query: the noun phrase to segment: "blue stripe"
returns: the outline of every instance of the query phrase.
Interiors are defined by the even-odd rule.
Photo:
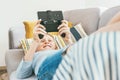
[[[86,51],[87,49],[87,59],[89,66],[90,70],[91,74],[90,72],[92,80],[94,80],[92,68],[90,63],[90,59],[88,53],[89,55],[89,47],[90,49],[89,44],[90,40],[89,42],[90,37],[89,37],[87,42],[87,46],[88,44]]]
[[[71,73],[68,73],[70,72],[66,69],[67,67],[68,66],[64,66],[62,63],[61,66],[65,71],[67,75],[68,74],[71,79],[72,79]],[[69,65],[70,67],[72,66],[70,65]],[[60,70],[59,69],[59,71],[60,71]]]
[[[103,67],[102,65],[104,72],[104,77],[105,75],[105,65],[103,56],[104,54],[104,50],[101,48],[103,47],[102,44],[103,43],[102,38],[103,38],[102,35],[104,34],[100,34],[99,43],[100,51],[101,55],[100,53],[102,62]],[[105,79],[106,80],[106,76]]]
[[[60,80],[59,76],[56,74],[57,79]]]
[[[117,80],[119,80],[118,73],[118,63],[117,54],[120,54],[118,53],[117,52],[118,47],[117,49],[116,47],[116,43],[117,45],[116,40],[117,36],[116,38],[116,32],[114,32],[114,48],[115,52],[114,57],[115,55],[115,60],[116,64],[115,62],[116,66],[116,76]]]
[[[67,58],[63,58],[63,59],[68,66],[72,66],[71,65],[66,59]],[[66,56],[68,56],[67,54]],[[69,59],[71,59],[70,57]]]
[[[58,69],[58,71],[62,76],[65,80],[65,77],[63,73],[62,73],[60,69]],[[64,67],[62,66],[61,64],[62,68]],[[64,68],[64,70],[65,70],[65,69]]]
[[[79,41],[79,44],[78,42],[76,47],[77,49],[77,62],[76,60],[77,63],[75,64],[78,64],[79,73],[80,75],[79,74],[80,78],[82,78],[82,80],[84,79],[82,77],[80,73],[80,66],[81,68],[80,63],[81,63],[80,59],[81,61],[80,57],[82,46],[82,41],[83,40]]]
[[[83,56],[84,48],[85,45],[82,43],[86,42],[84,40],[80,40],[82,41],[81,44],[82,45],[81,52],[81,56]],[[82,58],[81,65],[82,63],[84,67],[84,61],[83,63],[84,59]],[[83,80],[84,79],[82,75],[81,78]],[[81,75],[81,72],[80,73]]]
[[[89,78],[86,68],[84,62],[84,58],[82,58],[82,62],[84,70],[86,74],[87,78]],[[81,56],[83,57],[83,54],[85,54],[84,50],[84,46],[86,45],[83,44],[85,41],[86,40],[81,40],[84,42],[81,43],[82,45],[82,50],[81,48],[82,52],[81,50],[82,54]]]
[[[109,46],[109,35],[107,31],[107,36],[105,37],[107,37],[106,41],[108,53],[108,57],[109,65],[109,69],[110,73],[109,71],[110,80],[112,80],[112,72],[111,59]]]
[[[97,61],[95,51],[95,44],[92,45],[92,50],[95,63],[97,67],[98,70],[98,68]],[[94,43],[96,39],[96,35],[94,35],[93,42],[91,43]]]
[[[73,28],[70,29],[71,32],[76,40],[77,42],[81,37],[77,30],[73,27]]]
[[[81,60],[84,70],[89,79],[89,76],[86,68],[84,63],[84,59],[86,56],[82,58],[82,61]],[[82,40],[83,42],[82,42],[82,49],[81,49],[81,53],[82,55],[81,56],[84,56],[85,55],[85,52],[84,52],[84,47],[85,46],[84,43],[85,43],[85,40]],[[84,79],[82,75],[81,78],[83,80]],[[84,54],[84,55],[83,54]],[[82,73],[81,73],[82,74]]]

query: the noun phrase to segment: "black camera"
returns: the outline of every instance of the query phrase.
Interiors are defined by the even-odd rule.
[[[46,31],[49,32],[58,32],[57,26],[58,27],[61,23],[61,21],[59,20],[50,20],[46,21],[41,21],[40,25],[41,24],[44,25],[46,27]]]
[[[40,24],[44,25],[46,27],[46,31],[49,32],[58,32],[57,26],[58,27],[60,25],[62,20],[63,20],[63,16],[62,11],[52,11],[48,10],[46,11],[38,11],[38,19],[42,19],[41,23]]]

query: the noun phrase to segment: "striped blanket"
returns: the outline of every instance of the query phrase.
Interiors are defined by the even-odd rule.
[[[88,37],[83,38],[78,41],[78,42],[71,46],[71,47],[67,52],[67,54],[63,56],[63,59],[57,70],[55,76],[54,74],[53,80],[120,80],[120,32],[105,32],[103,33],[93,34]]]

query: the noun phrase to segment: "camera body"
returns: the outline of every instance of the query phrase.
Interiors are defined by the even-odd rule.
[[[59,20],[50,20],[46,21],[41,21],[40,25],[41,24],[44,25],[46,27],[46,31],[49,32],[58,32],[57,26],[58,27],[61,23],[61,21]]]
[[[49,32],[58,32],[57,26],[58,27],[60,25],[62,20],[63,20],[63,16],[62,11],[52,11],[48,10],[46,11],[38,11],[38,19],[42,19],[41,23],[40,24],[44,25],[46,27],[46,31]]]

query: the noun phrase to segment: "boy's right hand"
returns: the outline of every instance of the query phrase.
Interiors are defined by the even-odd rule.
[[[44,31],[47,29],[42,25],[40,24],[41,20],[38,20],[35,25],[34,29],[33,30],[33,39],[38,42],[39,42],[39,38],[40,39],[38,35],[40,34],[44,35],[48,32]]]

